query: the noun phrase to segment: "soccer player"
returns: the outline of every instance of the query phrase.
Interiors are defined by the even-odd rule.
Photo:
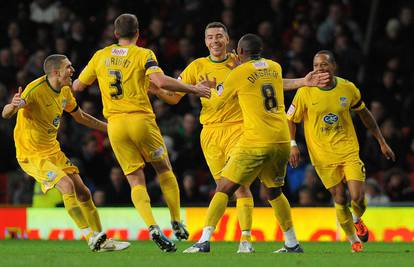
[[[359,116],[364,124],[378,141],[382,152],[387,159],[395,160],[395,156],[382,135],[374,118],[363,102],[358,88],[351,82],[334,75],[336,67],[334,56],[330,51],[322,50],[315,55],[313,62],[314,70],[318,72],[328,72],[330,76],[329,86],[321,88],[315,87],[303,87],[299,89],[287,113],[289,122],[292,148],[289,162],[293,167],[297,166],[300,153],[295,141],[296,127],[295,123],[304,122],[305,137],[311,160],[324,185],[329,191],[334,199],[337,219],[352,245],[352,252],[362,252],[363,247],[361,241],[368,242],[368,230],[361,218],[366,209],[365,192],[364,186],[365,180],[365,167],[359,156],[359,146],[352,120],[350,111],[355,111]],[[348,207],[346,191],[346,184],[351,198],[352,214]]]
[[[92,200],[90,192],[81,179],[78,168],[74,166],[61,150],[59,143],[56,138],[63,111],[70,113],[76,122],[91,128],[106,132],[107,126],[105,122],[100,121],[81,110],[71,92],[72,78],[74,69],[68,58],[63,55],[55,54],[47,57],[44,62],[44,69],[45,75],[29,83],[23,92],[21,86],[10,103],[5,106],[2,112],[2,118],[9,119],[17,113],[17,120],[14,132],[17,159],[20,166],[25,172],[41,184],[42,191],[45,193],[54,186],[61,192],[65,208],[81,231],[92,251],[106,251],[121,250],[129,247],[130,243],[106,239],[106,235],[102,230],[100,219],[96,208]]]
[[[221,174],[221,181],[217,185],[216,192],[208,208],[205,225],[201,238],[196,244],[184,251],[186,253],[210,252],[210,238],[218,222],[223,215],[228,202],[228,198],[241,186],[249,186],[258,176],[266,188],[269,198],[269,202],[273,209],[285,237],[285,247],[275,252],[295,252],[299,253],[303,251],[296,238],[291,217],[290,206],[280,187],[284,184],[284,178],[290,150],[290,142],[284,104],[282,72],[279,64],[261,57],[262,47],[262,40],[255,34],[246,34],[239,40],[237,51],[242,64],[230,72],[220,88],[219,103],[214,109],[220,110],[226,106],[229,99],[236,99],[241,109],[243,122],[241,135],[231,151]]]
[[[205,44],[209,51],[209,56],[196,59],[181,73],[179,79],[188,84],[197,84],[198,81],[207,80],[212,82],[211,87],[218,89],[212,91],[211,99],[201,98],[202,108],[200,118],[200,122],[203,126],[200,138],[203,152],[208,165],[217,185],[221,182],[221,172],[229,155],[242,134],[243,128],[243,116],[237,98],[231,98],[226,99],[225,104],[220,110],[216,109],[217,104],[222,102],[222,85],[225,79],[233,68],[237,66],[237,61],[236,56],[232,53],[227,53],[227,46],[229,43],[229,36],[226,26],[219,22],[212,22],[207,25],[205,29]],[[249,253],[254,251],[251,242],[252,215],[254,203],[253,198],[248,185],[242,185],[235,193],[237,200],[236,205],[239,222],[242,233],[238,253]],[[288,89],[294,89],[309,84],[315,84],[327,81],[327,76],[324,74],[317,75],[312,73],[304,79],[284,79],[284,87]],[[151,87],[151,93],[153,93],[170,104],[177,104],[184,95],[183,93],[176,93]]]
[[[150,200],[146,187],[143,169],[146,162],[150,162],[156,171],[165,200],[170,210],[172,227],[175,235],[178,239],[187,239],[189,234],[180,221],[180,202],[178,185],[167,155],[167,151],[159,129],[155,121],[155,117],[147,93],[150,81],[160,88],[195,94],[202,97],[210,97],[210,88],[200,84],[195,86],[185,84],[165,75],[158,65],[155,55],[151,50],[135,46],[139,36],[138,21],[135,15],[129,14],[122,14],[115,21],[115,35],[119,42],[97,51],[74,83],[73,91],[82,91],[97,79],[99,84],[103,103],[103,114],[108,120],[108,135],[116,157],[123,170],[131,187],[131,197],[135,207],[149,228],[151,238],[163,251],[172,252],[177,250],[175,244],[164,235],[155,221],[151,209]]]

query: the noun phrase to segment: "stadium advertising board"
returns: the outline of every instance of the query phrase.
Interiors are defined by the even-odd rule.
[[[0,208],[0,239],[9,238],[52,239],[63,239],[67,240],[80,239],[81,235],[63,208],[48,209],[20,208]],[[414,208],[393,207],[389,208],[375,208],[371,207],[363,217],[370,230],[370,237],[372,241],[385,241],[390,242],[399,241],[414,242]],[[336,223],[335,210],[331,208],[293,208],[292,214],[298,238],[303,241],[336,241],[345,240],[345,236]],[[100,208],[99,211],[103,226],[110,237],[133,240],[146,240],[150,238],[145,225],[134,208]],[[272,208],[255,208],[252,233],[253,240],[264,241],[283,240],[283,235],[274,218]],[[237,220],[236,208],[228,208],[214,233],[213,240],[218,241],[238,241],[240,236],[240,230]],[[191,234],[189,239],[196,240],[200,237],[207,208],[182,208],[183,221],[188,227]],[[169,210],[164,208],[154,208],[154,216],[167,236],[172,236],[170,224]]]

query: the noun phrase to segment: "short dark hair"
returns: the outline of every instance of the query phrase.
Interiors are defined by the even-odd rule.
[[[223,23],[219,22],[212,22],[208,24],[207,25],[205,29],[206,32],[208,30],[206,29],[215,28],[222,28],[227,35],[228,35],[228,30],[227,28]]]
[[[239,42],[240,47],[244,49],[246,53],[250,54],[250,56],[256,57],[260,57],[261,54],[263,49],[263,42],[261,38],[258,35],[249,33],[242,36]]]
[[[328,50],[322,50],[318,51],[315,55],[315,57],[319,55],[323,54],[328,56],[328,61],[333,64],[337,64],[336,63],[335,57],[332,51]]]
[[[67,59],[68,58],[64,55],[60,54],[51,54],[53,55],[49,55],[45,60],[43,65],[43,69],[45,73],[45,74],[49,74],[54,70],[56,70],[60,69],[63,60]]]
[[[124,13],[117,17],[114,23],[115,28],[115,32],[119,35],[118,38],[132,38],[135,36],[139,29],[139,23],[137,17],[133,14]]]

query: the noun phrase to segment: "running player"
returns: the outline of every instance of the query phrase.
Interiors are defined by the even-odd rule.
[[[155,221],[151,210],[150,199],[147,191],[143,169],[146,162],[150,162],[156,171],[165,200],[170,210],[172,227],[175,235],[179,240],[188,238],[188,232],[180,222],[180,205],[179,188],[168,158],[166,148],[158,127],[155,121],[155,117],[147,93],[150,81],[162,89],[193,93],[202,97],[210,97],[210,89],[201,84],[195,86],[185,84],[163,74],[155,56],[151,50],[135,46],[139,36],[138,20],[134,14],[122,14],[115,21],[115,33],[118,43],[104,48],[96,52],[73,85],[74,91],[82,91],[90,85],[97,79],[100,87],[103,104],[103,114],[108,120],[108,135],[116,157],[123,170],[131,187],[131,197],[135,207],[149,228],[151,238],[163,251],[172,252],[177,250],[175,244],[164,235]]]
[[[352,245],[352,252],[362,252],[363,247],[361,241],[368,242],[368,230],[361,218],[366,209],[365,192],[364,186],[365,182],[365,167],[359,156],[359,146],[350,111],[355,111],[359,116],[364,124],[378,141],[382,152],[387,159],[395,160],[395,156],[382,135],[374,118],[363,102],[358,88],[350,81],[334,76],[336,65],[332,52],[323,49],[316,54],[313,61],[314,71],[330,73],[329,86],[321,88],[315,87],[303,87],[299,89],[288,111],[288,116],[292,147],[291,150],[290,163],[293,167],[297,166],[300,153],[295,141],[296,129],[296,124],[304,120],[305,137],[311,160],[320,178],[333,197],[335,204],[337,219]],[[346,187],[348,187],[351,199],[352,214],[348,206]]]
[[[130,243],[106,239],[106,235],[103,231],[97,210],[92,200],[90,192],[81,179],[78,168],[74,166],[61,150],[57,139],[57,135],[63,111],[70,113],[76,122],[91,128],[106,132],[107,126],[105,122],[100,121],[81,110],[71,92],[72,76],[75,71],[67,56],[56,54],[47,57],[44,62],[44,69],[45,75],[29,83],[23,92],[21,86],[10,103],[5,106],[2,112],[3,118],[8,119],[17,114],[17,120],[14,132],[17,159],[20,166],[23,170],[41,184],[42,191],[45,193],[54,186],[61,192],[65,208],[81,231],[92,251],[106,251],[121,250],[129,247]]]

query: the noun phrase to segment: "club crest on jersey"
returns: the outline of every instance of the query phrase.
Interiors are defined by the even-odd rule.
[[[223,92],[224,88],[223,83],[221,83],[217,85],[216,88],[218,96],[221,96]]]
[[[60,122],[60,117],[61,116],[57,115],[56,116],[53,120],[52,124],[56,127],[58,127]]]
[[[46,175],[47,175],[47,177],[48,181],[52,181],[55,180],[56,176],[57,178],[57,174],[53,171],[48,171]]]
[[[64,98],[62,100],[62,109],[66,109],[65,108],[67,104],[67,100]]]
[[[116,56],[126,56],[128,53],[128,48],[112,48],[111,53],[111,55]]]
[[[347,98],[345,97],[341,97],[339,98],[340,104],[341,106],[346,107],[347,105]]]
[[[323,117],[323,121],[328,124],[331,125],[337,122],[339,118],[336,114],[330,113],[328,114]]]

